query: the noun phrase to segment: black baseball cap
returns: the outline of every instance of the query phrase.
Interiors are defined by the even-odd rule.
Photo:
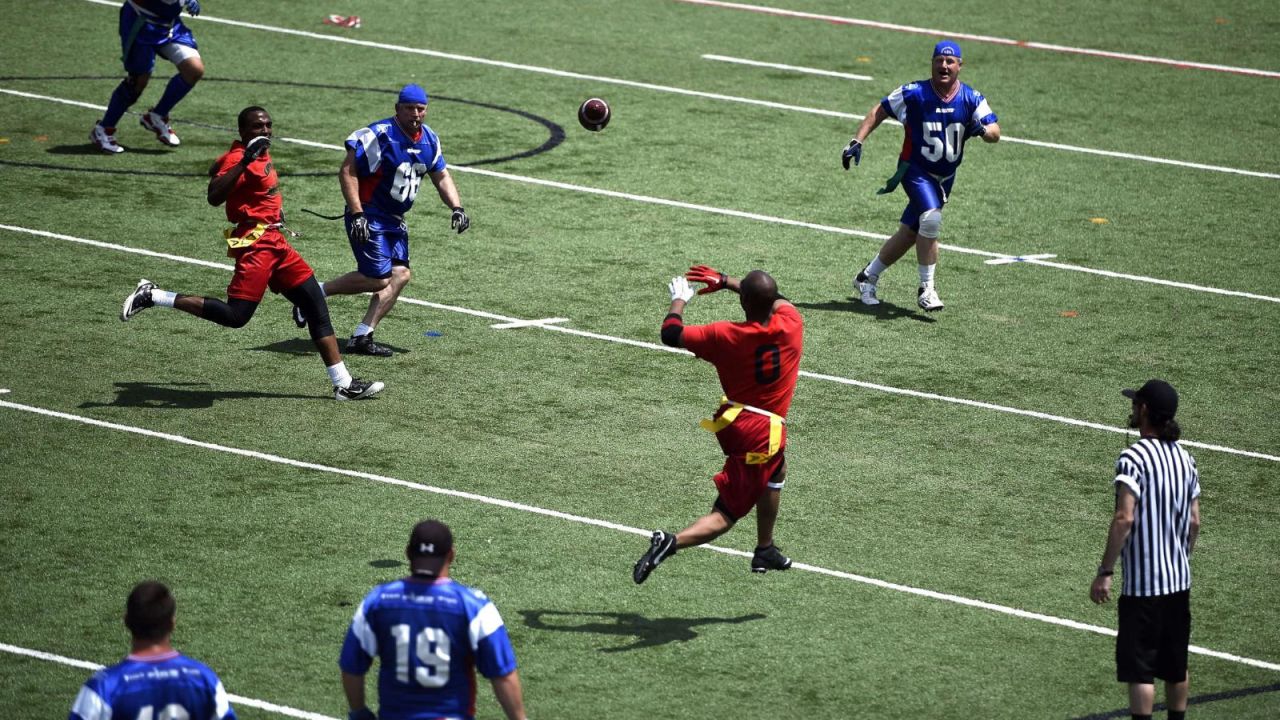
[[[1178,395],[1175,389],[1168,382],[1158,379],[1150,379],[1139,390],[1126,389],[1121,391],[1123,396],[1139,401],[1147,406],[1149,416],[1152,421],[1159,422],[1170,420],[1175,416],[1178,406]]]
[[[439,520],[425,520],[416,524],[412,531],[406,551],[414,575],[438,575],[445,564],[453,546],[453,539],[450,529]]]

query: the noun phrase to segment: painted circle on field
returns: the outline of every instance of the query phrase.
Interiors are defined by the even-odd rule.
[[[537,146],[509,154],[463,162],[453,161],[452,165],[467,167],[497,164],[534,156],[550,151],[565,141],[565,129],[551,120],[520,109],[496,104],[441,95],[430,95],[431,102],[456,103],[514,115],[540,125],[547,133],[546,139]],[[201,83],[225,83],[279,86],[358,93],[397,96],[398,90],[365,87],[266,79],[204,78]],[[12,166],[61,171],[148,176],[181,177],[207,176],[205,172],[154,171],[97,167],[82,167],[45,163],[11,161],[0,159],[0,164]],[[0,81],[31,81],[118,80],[119,76],[68,76],[0,76]],[[233,133],[237,132],[234,128],[185,120],[173,120],[174,125],[183,125]],[[308,177],[333,175],[332,171],[281,173],[282,177]],[[98,154],[85,142],[86,154]],[[394,98],[389,104],[389,110],[394,108]],[[371,108],[370,115],[380,115]]]

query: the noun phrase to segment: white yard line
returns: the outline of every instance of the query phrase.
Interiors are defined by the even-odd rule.
[[[294,459],[257,451],[201,441],[181,436],[8,401],[0,399],[0,407],[162,440],[184,445],[292,467],[371,481],[476,502],[645,537],[651,535],[649,530],[482,495],[407,481],[392,477]],[[1112,629],[965,597],[895,583],[847,572],[796,562],[791,568],[908,594],[938,600],[1063,627],[1114,637],[1117,633]],[[1190,652],[1269,670],[1280,671],[1278,664],[1191,645]],[[703,545],[698,548],[742,558],[751,558],[750,552],[711,545]]]
[[[1274,71],[1199,62],[1162,57],[1093,49],[928,28],[839,16],[811,13],[764,6],[713,0],[676,0],[688,4],[748,11],[783,17],[817,20],[831,23],[866,27],[926,35],[939,39],[944,38],[973,41],[1025,48],[1165,65],[1180,68],[1198,69],[1269,78],[1280,78],[1280,72]]]
[[[793,72],[845,79],[865,81],[874,80],[871,76],[834,71],[807,67],[759,61],[714,54],[703,54],[700,58],[716,61],[749,66],[784,70]]]
[[[305,38],[497,67],[514,70],[682,95],[795,112],[860,121],[864,116],[855,114],[700,91],[656,84],[580,73],[464,55],[410,47],[233,20],[202,14],[196,20]],[[1041,147],[1218,172],[1271,179],[1280,179],[1280,174],[1263,172],[1076,146],[1021,139],[1002,134],[1001,142],[1028,144]],[[118,8],[120,3],[110,0],[84,0],[91,3]]]
[[[265,711],[305,720],[339,720],[330,716],[319,714],[248,697],[228,693],[228,698],[232,704],[260,709]],[[0,650],[7,653],[92,671],[96,671],[105,667],[100,664],[76,659],[41,651],[34,650],[0,642]]]
[[[1047,413],[915,390],[884,385],[837,376],[801,370],[800,375],[806,378],[921,399],[937,401],[1011,414],[1080,427],[1122,434],[1132,434],[1132,430]],[[619,344],[686,355],[691,355],[688,351],[659,344],[576,329],[552,323],[565,319],[531,320],[510,317],[490,312],[443,304],[401,296],[401,302],[498,321],[502,325],[523,326]],[[67,241],[105,249],[171,260],[229,271],[233,269],[231,265],[162,253],[56,233],[8,225],[0,224],[0,230]],[[1182,445],[1280,463],[1280,456],[1182,439]]]
[[[731,217],[882,241],[888,239],[888,235],[858,229],[827,225],[637,194],[591,187],[501,172],[483,168],[454,165],[451,170],[527,184]],[[1200,285],[1043,260],[1036,254],[1020,256],[941,243],[938,247],[948,251],[1096,275],[1214,294],[1280,303],[1280,297],[1276,297]],[[31,99],[102,110],[106,107],[67,99],[0,88],[0,93]],[[296,138],[276,137],[272,141],[341,152],[343,146]]]

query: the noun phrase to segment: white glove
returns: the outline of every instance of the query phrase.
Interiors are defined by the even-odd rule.
[[[675,276],[668,285],[672,302],[679,300],[687,302],[694,296],[695,291],[684,276]]]

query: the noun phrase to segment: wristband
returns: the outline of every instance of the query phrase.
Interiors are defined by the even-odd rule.
[[[1104,567],[1100,565],[1097,570],[1097,577],[1109,577],[1114,575],[1114,569],[1109,569]]]

